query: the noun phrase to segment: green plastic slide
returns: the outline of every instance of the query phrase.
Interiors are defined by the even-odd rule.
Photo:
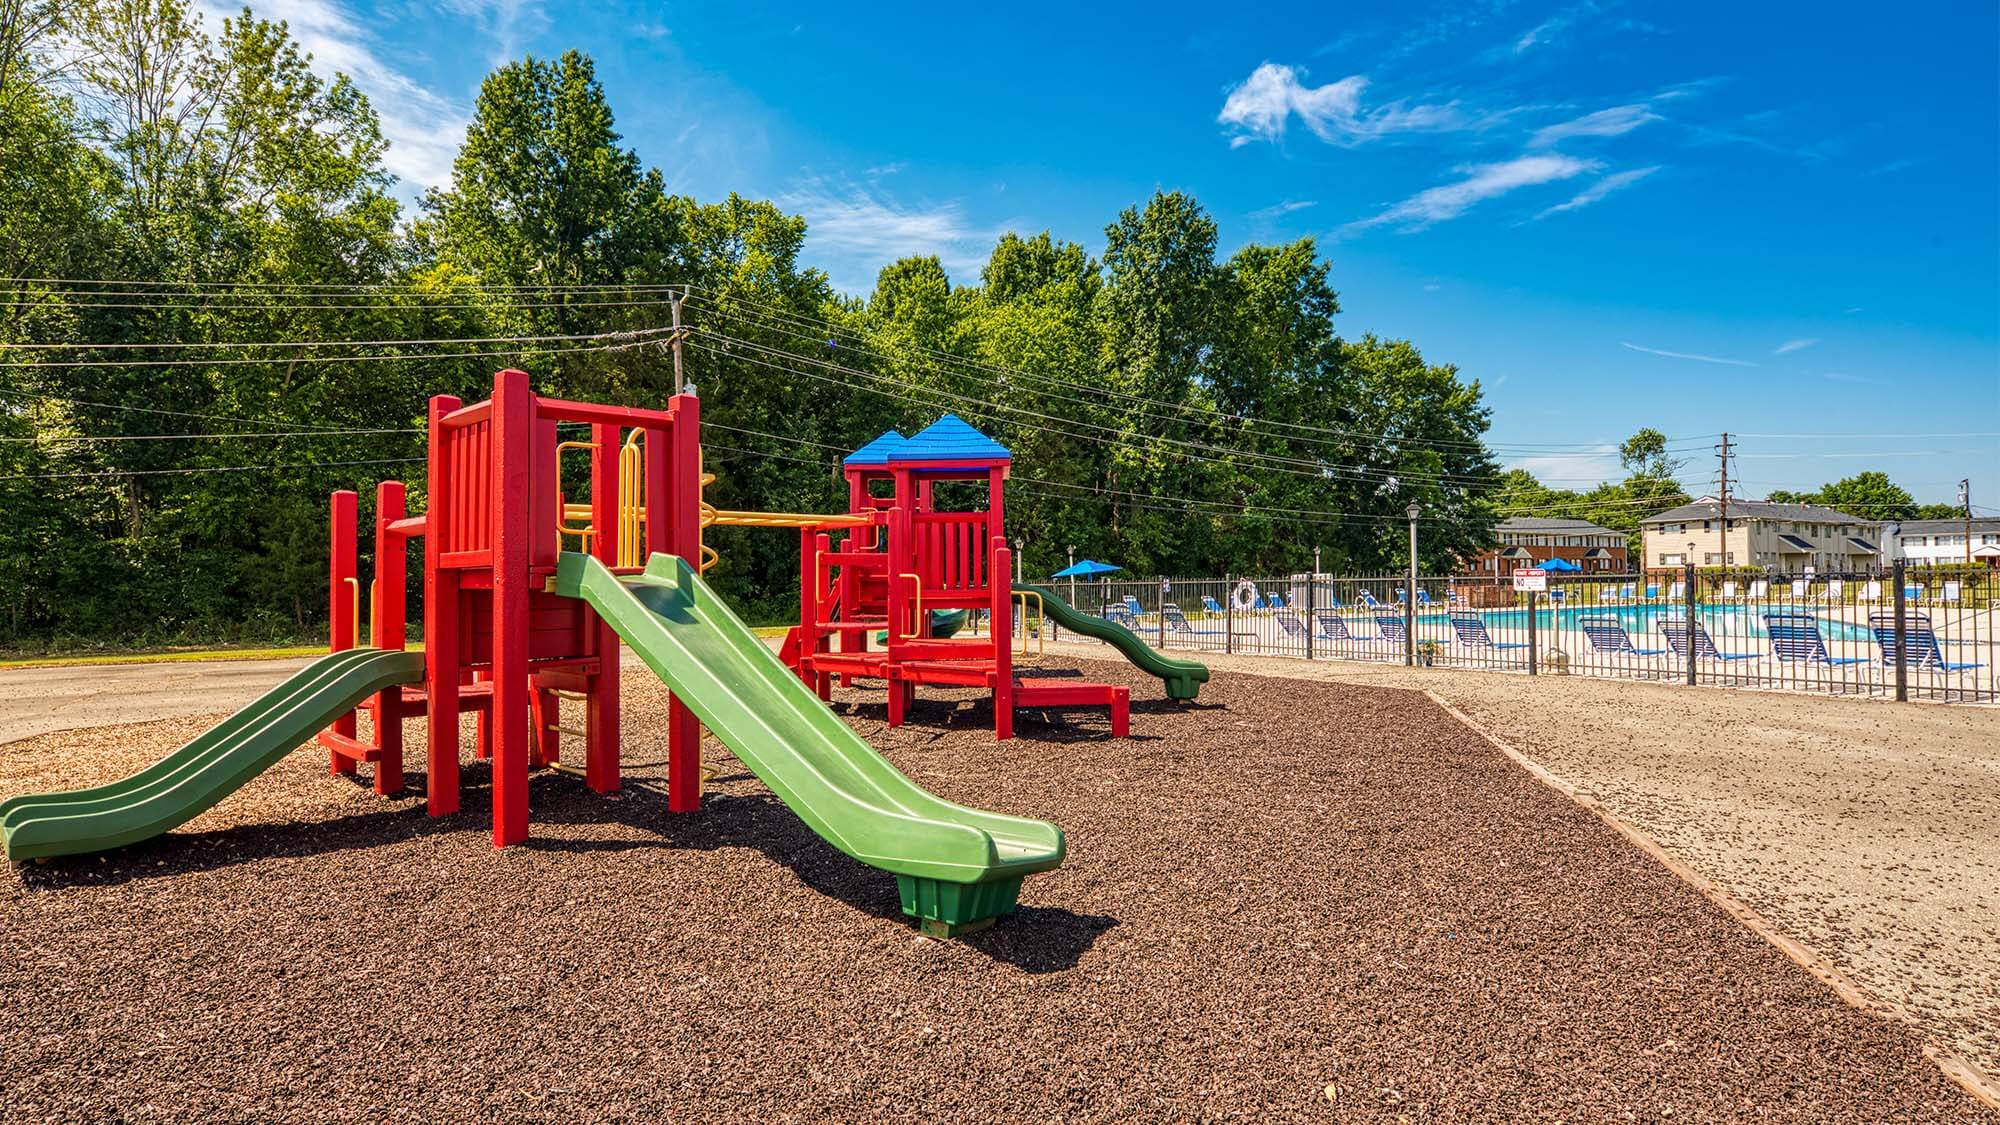
[[[177,827],[208,809],[373,694],[389,687],[421,681],[425,662],[422,653],[356,648],[322,657],[240,711],[146,769],[116,782],[84,790],[15,797],[0,803],[0,832],[7,858],[14,861],[100,851],[147,839]]]
[[[816,833],[852,858],[897,875],[903,908],[933,934],[965,932],[1013,910],[1023,876],[1059,867],[1066,851],[1062,832],[1053,824],[967,808],[942,800],[910,781],[831,710],[761,641],[683,559],[655,553],[642,574],[621,579],[590,556],[566,551],[560,558],[555,590],[588,603],[727,747]]]
[[[1121,652],[1130,662],[1143,671],[1161,679],[1168,697],[1175,700],[1192,700],[1197,697],[1201,684],[1209,679],[1209,669],[1199,662],[1169,658],[1152,648],[1141,638],[1116,622],[1083,613],[1071,606],[1052,589],[1044,586],[1017,582],[1013,587],[1016,592],[1030,592],[1040,596],[1046,614],[1062,627],[1083,635],[1105,641]]]

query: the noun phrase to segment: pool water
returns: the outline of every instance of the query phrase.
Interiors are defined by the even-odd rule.
[[[1763,617],[1764,612],[1806,612],[1815,616],[1820,633],[1829,642],[1873,643],[1873,634],[1866,625],[1836,620],[1810,607],[1719,605],[1698,602],[1695,608],[1699,620],[1712,637],[1766,638],[1767,634]],[[1677,603],[1627,604],[1536,609],[1534,622],[1539,632],[1558,627],[1565,631],[1581,632],[1575,619],[1580,616],[1614,616],[1635,639],[1643,635],[1659,635],[1657,620],[1662,617],[1677,618],[1685,615],[1685,608]],[[1529,611],[1524,608],[1477,611],[1489,630],[1497,635],[1504,631],[1514,640],[1527,632]],[[1448,615],[1442,612],[1428,612],[1418,615],[1421,621],[1448,628]]]

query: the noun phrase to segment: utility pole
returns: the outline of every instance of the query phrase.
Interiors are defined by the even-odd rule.
[[[1959,488],[1959,499],[1964,518],[1965,561],[1968,565],[1972,563],[1973,559],[1972,532],[1971,528],[1972,516],[1969,487],[1969,477],[1960,481]]]
[[[1720,547],[1720,559],[1725,571],[1729,564],[1728,545],[1729,462],[1731,452],[1730,435],[1723,431],[1719,447],[1720,461],[1719,505]]]
[[[686,293],[684,289],[672,297],[670,303],[671,311],[673,372],[675,393],[680,394],[684,389],[682,334],[682,309]]]

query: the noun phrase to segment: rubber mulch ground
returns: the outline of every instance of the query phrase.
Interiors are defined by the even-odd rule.
[[[317,751],[301,751],[179,834],[103,857],[63,860],[1,877],[0,1099],[10,1120],[757,1119],[1992,1121],[1927,1059],[1913,1030],[1857,1011],[1597,821],[1530,778],[1418,694],[1242,676],[1218,677],[1195,709],[1176,708],[1123,666],[1091,665],[1089,673],[1134,684],[1133,738],[1109,741],[1102,713],[1023,718],[1018,741],[994,744],[985,703],[926,701],[910,726],[888,732],[879,693],[841,692],[850,720],[918,781],[958,801],[1058,821],[1071,841],[1066,867],[1028,881],[1018,915],[959,943],[919,938],[899,914],[893,880],[828,848],[729,759],[702,815],[669,816],[660,788],[664,693],[643,673],[627,679],[627,792],[601,799],[565,775],[537,776],[532,844],[498,853],[489,847],[482,768],[470,768],[465,814],[431,822],[415,796],[389,801],[327,774]],[[141,765],[203,725],[168,722],[44,737],[0,750],[0,793],[95,780]]]

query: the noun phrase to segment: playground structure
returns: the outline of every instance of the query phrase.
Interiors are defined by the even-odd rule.
[[[887,685],[889,726],[902,725],[919,686],[981,687],[991,692],[996,739],[1012,738],[1015,709],[1108,706],[1115,738],[1129,733],[1129,688],[1070,679],[1016,677],[1013,666],[1016,607],[1025,624],[1029,604],[1044,617],[1052,611],[1048,591],[1012,584],[1013,557],[1004,532],[1005,485],[1011,466],[1011,452],[954,415],[948,414],[912,437],[888,431],[843,459],[850,512],[800,526],[800,624],[789,631],[780,656],[824,700],[836,678],[846,687],[858,678],[880,679]],[[946,510],[940,506],[940,486],[954,482],[985,487],[984,509]],[[950,636],[940,627],[951,612],[970,614],[984,609],[991,625],[982,636]]]
[[[620,788],[619,677],[621,646],[628,643],[668,687],[668,806],[677,813],[701,808],[700,744],[704,725],[813,830],[852,858],[897,875],[904,911],[939,936],[980,928],[1013,909],[1023,877],[1061,865],[1065,841],[1055,825],[952,805],[914,785],[850,728],[730,610],[701,578],[704,526],[725,525],[864,529],[897,545],[910,529],[903,506],[832,516],[717,511],[703,503],[698,399],[675,394],[664,411],[615,407],[536,396],[524,371],[499,371],[490,400],[468,406],[448,395],[431,399],[428,417],[428,508],[410,516],[400,481],[377,486],[371,645],[361,646],[362,579],[358,567],[358,495],[334,493],[329,590],[332,652],[229,719],[140,773],[102,787],[0,801],[0,828],[10,860],[98,851],[147,838],[187,822],[317,733],[335,775],[372,765],[375,791],[392,795],[404,786],[403,722],[420,717],[427,723],[426,802],[433,817],[460,809],[460,715],[478,714],[477,756],[491,760],[492,842],[501,847],[528,839],[530,770],[564,763],[564,735],[581,739],[584,784],[602,794]],[[914,574],[881,572],[882,587],[865,592],[858,564],[848,572],[857,606],[877,594],[890,605],[885,620],[910,636],[930,627],[927,607],[992,603],[1007,617],[1006,548],[927,554],[931,566],[998,565],[973,577],[955,569],[889,592]],[[406,649],[407,544],[422,539],[426,647],[420,660]],[[565,456],[588,457],[589,502],[566,503],[560,467]],[[993,512],[951,520],[961,541],[1000,520],[997,489]],[[562,424],[588,426],[588,438],[564,440]],[[372,732],[361,738],[355,708],[370,712]],[[563,724],[566,703],[582,711],[581,727]]]

